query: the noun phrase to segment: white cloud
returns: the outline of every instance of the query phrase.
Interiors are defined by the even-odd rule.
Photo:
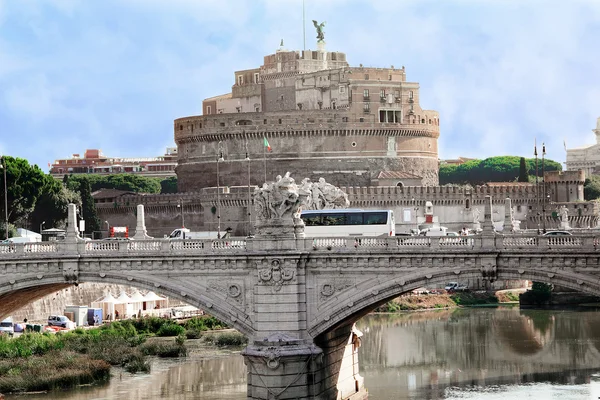
[[[13,113],[12,123],[21,133],[5,141],[6,148],[25,147],[20,138],[35,138],[41,125],[52,140],[41,140],[40,150],[27,149],[32,161],[45,164],[48,153],[60,157],[94,146],[118,156],[153,156],[156,150],[173,144],[172,119],[200,113],[201,99],[230,91],[234,71],[262,65],[264,55],[274,52],[283,38],[288,49],[302,49],[302,0],[268,0],[252,2],[241,0],[125,0],[111,4],[78,0],[28,0],[24,7],[9,6],[7,0],[0,0],[0,95],[2,99],[0,115]],[[593,1],[558,2],[554,0],[486,2],[459,0],[440,3],[420,0],[406,1],[306,0],[306,48],[315,48],[315,32],[311,20],[326,21],[325,32],[328,49],[346,52],[351,65],[406,66],[408,80],[421,83],[421,107],[441,112],[440,156],[446,158],[459,156],[480,157],[504,154],[531,155],[534,137],[548,144],[549,157],[564,160],[563,138],[571,148],[595,141],[591,131],[600,112],[600,76],[596,73],[600,58],[596,43],[600,33],[600,3]]]

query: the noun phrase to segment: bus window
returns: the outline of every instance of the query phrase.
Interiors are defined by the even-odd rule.
[[[349,225],[362,225],[363,223],[363,214],[361,213],[347,213],[346,216],[346,224]]]
[[[340,214],[327,214],[323,215],[323,225],[344,225],[345,221],[344,214],[338,213]]]
[[[387,224],[387,213],[385,212],[375,212],[373,213],[365,213],[364,218],[364,223],[365,225],[378,224]]]
[[[306,215],[302,215],[302,219],[303,219],[306,226],[316,226],[323,225],[321,221],[321,215],[317,214],[310,214]]]

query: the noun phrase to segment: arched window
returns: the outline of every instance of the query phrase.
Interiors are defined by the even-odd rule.
[[[399,182],[395,185],[398,187],[403,187],[404,186],[402,182]]]

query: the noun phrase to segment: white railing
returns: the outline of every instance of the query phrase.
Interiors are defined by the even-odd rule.
[[[443,250],[448,252],[473,250],[520,251],[559,251],[563,249],[571,251],[579,249],[583,251],[600,251],[600,235],[580,233],[569,236],[546,236],[515,234],[486,236],[482,235],[463,237],[433,237],[419,236],[397,237],[330,237],[308,238],[296,240],[297,250],[303,251],[320,250],[334,250],[340,252],[361,252],[379,249],[389,252],[415,252]],[[183,240],[153,239],[147,240],[107,241],[103,240],[70,242],[66,241],[26,243],[0,243],[0,261],[4,258],[9,259],[45,254],[51,255],[62,254],[100,255],[151,254],[159,256],[195,254],[211,254],[222,252],[244,252],[249,249],[253,251],[261,251],[265,239],[259,237],[255,239],[238,238]]]

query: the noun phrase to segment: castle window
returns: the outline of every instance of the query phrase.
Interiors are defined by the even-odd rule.
[[[367,113],[370,112],[370,104],[368,103],[364,103],[363,106],[363,111]]]
[[[468,209],[470,208],[470,199],[467,198],[465,201],[465,208]]]
[[[224,127],[225,125],[224,121],[223,123],[222,121],[220,124],[221,127]]]
[[[384,98],[386,97],[386,93],[385,89],[381,89],[380,92],[380,98]]]
[[[267,119],[264,119],[263,122],[266,126],[267,123]]]
[[[368,89],[364,89],[363,94],[364,99],[367,100],[369,99],[369,91]]]
[[[282,123],[282,119],[278,119],[278,123],[281,124]]]
[[[425,124],[425,119],[421,119],[421,123],[424,124]]]
[[[179,127],[181,132],[183,129],[183,125],[179,125],[181,126]]]
[[[342,122],[348,122],[348,117],[342,117]]]
[[[243,83],[243,75],[238,75],[237,80],[238,85],[242,85]]]
[[[199,123],[199,127],[201,130],[202,126],[202,123]]]
[[[254,83],[257,84],[259,83],[259,73],[254,73]]]
[[[359,122],[364,122],[364,118],[360,117],[362,118],[359,118]]]
[[[413,99],[413,91],[410,91],[409,94],[409,99]]]
[[[357,143],[356,142],[352,142],[351,145],[352,147],[356,147],[357,145]]]
[[[345,88],[344,86],[340,86],[339,89],[339,93],[343,93],[345,92]]]
[[[369,80],[369,74],[365,74],[365,80]]]
[[[392,75],[391,74],[388,76],[388,80],[390,80],[391,82],[392,78]]]
[[[255,112],[260,112],[260,107],[259,106],[255,106]]]
[[[207,114],[211,114],[211,106],[207,106],[206,108],[207,112]]]

